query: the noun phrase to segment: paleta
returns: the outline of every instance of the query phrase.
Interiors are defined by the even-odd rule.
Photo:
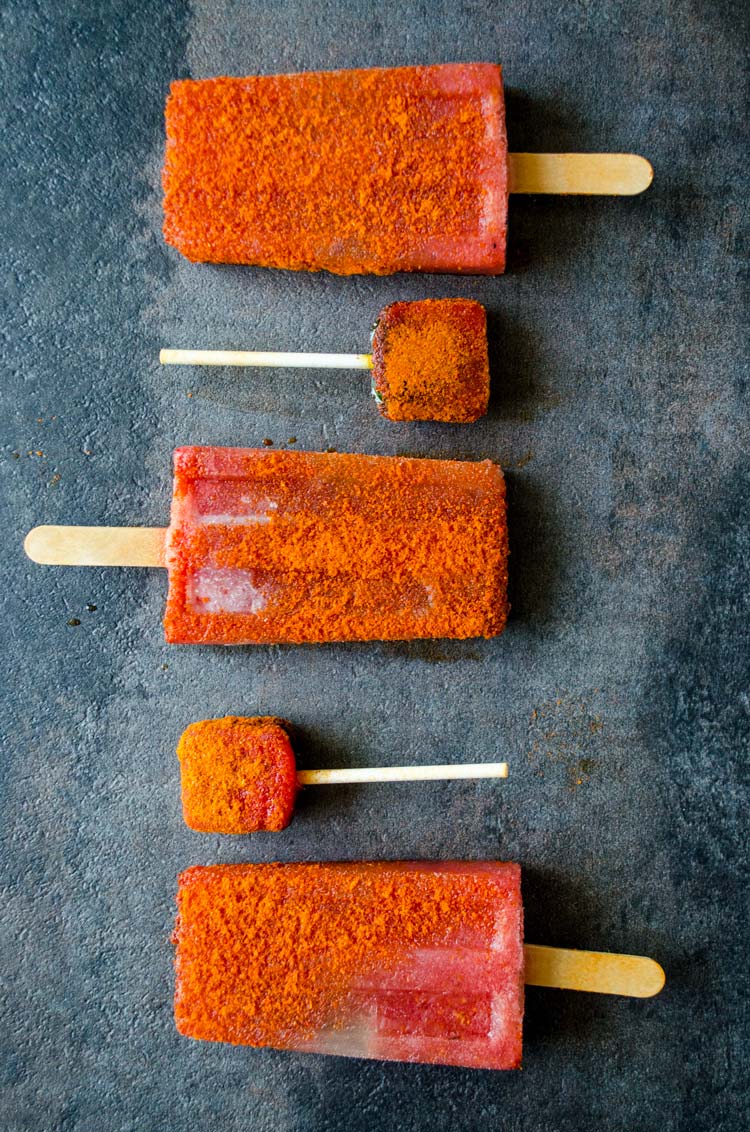
[[[195,866],[180,874],[177,894],[175,1022],[180,1033],[193,1038],[305,1052],[495,1069],[516,1069],[521,1063],[524,984],[641,997],[656,995],[664,984],[664,971],[652,958],[524,944],[519,865],[499,862],[427,861]]]
[[[191,260],[356,274],[413,271],[497,274],[505,269],[508,192],[632,194],[650,185],[652,170],[647,160],[631,154],[508,154],[501,68],[489,62],[180,81],[173,83],[166,107],[166,154],[163,174],[165,239]]]
[[[201,832],[232,834],[283,830],[291,821],[298,787],[358,782],[408,782],[451,779],[506,778],[508,772],[507,763],[491,763],[324,769],[298,771],[287,723],[275,717],[248,717],[227,716],[192,723],[181,736],[177,749],[180,764],[183,817],[188,827]]]
[[[500,68],[489,63],[359,70],[173,82],[166,108],[167,145],[163,177],[165,239],[193,261],[254,264],[295,269],[325,269],[339,274],[368,273],[383,274],[401,270],[499,272],[504,268],[507,200],[506,138]]]
[[[236,644],[491,637],[503,631],[508,615],[507,582],[508,545],[504,480],[500,468],[490,461],[471,462],[254,449],[187,447],[175,451],[172,511],[170,529],[132,528],[40,527],[28,534],[24,547],[31,558],[45,564],[166,566],[170,578],[164,629],[168,642],[190,644]]]
[[[472,300],[457,298],[391,303],[380,312],[372,334],[372,354],[290,353],[283,352],[187,349],[162,349],[159,357],[163,364],[259,366],[367,369],[372,370],[372,391],[381,414],[391,421],[439,421],[451,423],[471,423],[487,412],[490,388],[486,314],[482,304]]]

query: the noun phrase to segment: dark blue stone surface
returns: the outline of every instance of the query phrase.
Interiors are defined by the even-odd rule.
[[[302,1132],[321,1129],[732,1130],[746,1127],[747,857],[749,459],[743,300],[747,205],[743,71],[748,9],[742,2],[586,2],[280,3],[7,0],[0,15],[4,164],[2,357],[3,749],[0,773],[3,964],[0,1126],[15,1130],[251,1129]],[[508,275],[490,280],[431,276],[351,279],[188,264],[160,240],[163,100],[173,77],[476,59],[504,62],[512,149],[641,151],[657,169],[653,189],[636,199],[512,199]],[[178,1037],[171,1016],[175,873],[192,863],[340,858],[509,858],[523,862],[529,940],[654,955],[668,971],[664,994],[648,1002],[530,989],[523,1073],[502,1074],[319,1058],[196,1043]],[[225,650],[166,648],[161,633],[165,580],[161,571],[43,569],[23,557],[22,536],[37,523],[165,524],[169,506],[171,449],[178,443],[286,445],[293,435],[301,448],[498,459],[509,472],[513,616],[504,637],[488,641]],[[398,298],[475,296],[490,309],[494,395],[491,414],[476,426],[396,426],[379,418],[357,373],[160,369],[157,350],[164,345],[362,351],[377,309]],[[301,766],[508,758],[508,783],[343,788],[309,793],[286,834],[233,839],[199,836],[181,824],[175,742],[189,721],[226,713],[283,715],[299,723]]]

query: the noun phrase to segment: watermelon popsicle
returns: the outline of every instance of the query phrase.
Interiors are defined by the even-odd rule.
[[[183,817],[188,827],[201,832],[233,834],[283,830],[291,820],[298,788],[306,786],[359,782],[409,782],[452,779],[505,778],[508,772],[507,763],[487,763],[356,768],[344,768],[298,771],[287,722],[275,717],[225,717],[194,722],[182,734],[176,751],[180,762]]]
[[[174,1015],[180,1033],[194,1038],[348,1056],[502,1069],[518,1068],[521,1060],[524,966],[519,866],[499,863],[413,863],[196,866],[180,875],[175,935],[177,980]]]
[[[193,1038],[299,1051],[508,1070],[521,1064],[524,985],[642,998],[657,995],[665,984],[664,970],[650,957],[524,944],[519,865],[507,863],[457,861],[197,866],[178,877],[178,913],[174,936],[176,973],[175,1018],[179,1032]]]
[[[170,528],[126,527],[38,526],[28,533],[23,545],[31,560],[47,565],[167,567],[169,584],[164,626],[167,642],[187,644],[246,644],[491,637],[502,632],[508,616],[507,581],[508,542],[503,474],[492,461],[471,462],[261,449],[188,447],[175,450],[172,514]]]
[[[380,312],[371,334],[372,354],[336,354],[328,353],[183,349],[161,349],[161,364],[245,366],[272,366],[371,370],[372,392],[382,416],[393,421],[439,421],[453,423],[471,423],[487,412],[490,388],[486,311],[479,302],[463,298],[392,302]]]
[[[508,154],[501,67],[488,62],[174,81],[166,106],[166,150],[163,174],[165,240],[192,261],[247,264],[299,270],[327,270],[340,274],[416,271],[497,274],[505,268],[508,193],[635,194],[649,187],[654,171],[646,160],[634,154]]]

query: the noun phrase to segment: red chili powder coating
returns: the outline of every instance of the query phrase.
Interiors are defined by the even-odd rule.
[[[485,309],[479,302],[460,298],[391,303],[380,313],[372,341],[373,371],[373,390],[382,414],[392,420],[430,420],[460,423],[473,422],[486,413],[489,399],[489,366]]]
[[[286,828],[292,817],[297,789],[295,756],[288,735],[280,720],[269,717],[228,717],[192,723],[183,733],[177,751],[181,766],[183,816],[188,827],[203,832],[234,834],[263,830],[278,831]]]
[[[412,270],[494,274],[504,271],[507,216],[507,153],[501,68],[493,64],[447,64],[426,66],[173,82],[166,107],[167,147],[163,174],[165,239],[192,260],[335,272],[384,274]]]
[[[504,482],[501,469],[491,462],[466,462],[259,449],[183,448],[174,453],[175,482],[166,557],[170,581],[164,629],[169,643],[251,643],[487,637],[501,633],[507,618],[507,537]]]
[[[180,1033],[199,1039],[378,1058],[495,1068],[516,1068],[521,1061],[524,966],[519,866],[494,862],[382,862],[374,863],[211,866],[190,868],[179,877],[176,966],[175,1020]]]

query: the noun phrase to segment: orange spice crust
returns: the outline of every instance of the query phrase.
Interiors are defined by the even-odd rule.
[[[297,790],[296,765],[292,746],[282,721],[272,717],[227,717],[193,723],[185,730],[178,744],[177,754],[180,761],[183,814],[186,824],[196,831],[229,834],[249,833],[261,830],[279,831],[287,827],[292,817]]]
[[[489,399],[489,368],[486,315],[484,308],[478,301],[457,298],[392,303],[381,312],[372,338],[373,390],[382,415],[392,420],[431,420],[458,423],[473,422],[486,413]]]
[[[448,64],[436,66],[370,69],[173,82],[166,107],[167,144],[163,175],[165,240],[193,261],[254,264],[282,268],[382,274],[405,270],[499,273],[504,270],[507,217],[507,154],[501,68],[492,64]]]
[[[169,591],[165,620],[166,639],[172,643],[257,643],[488,637],[501,633],[507,618],[507,537],[504,482],[501,470],[488,460],[481,463],[255,449],[186,448],[175,451],[175,483],[167,552]],[[194,596],[196,572],[207,569],[250,579],[263,599],[251,613],[212,608]],[[244,521],[249,499],[263,502],[264,514]],[[201,508],[216,517],[209,523],[202,522]]]
[[[462,942],[488,950],[501,922],[506,932],[501,980],[517,1022],[505,1049],[496,1052],[506,1069],[520,1064],[523,982],[520,869],[512,863],[381,863],[197,866],[180,874],[177,900],[175,1021],[180,1033],[194,1038],[276,1048],[302,1048],[322,1028],[347,1027],[356,1008],[350,996],[356,985],[387,986],[388,976],[422,948],[456,948],[460,960]],[[448,1007],[437,1025],[445,1040],[431,1047],[431,1060],[453,1063],[451,1027],[466,1024],[459,1011],[451,1020]],[[475,988],[490,993],[501,987]],[[488,1052],[479,1050],[479,1065]],[[387,1047],[376,1056],[390,1056]]]

